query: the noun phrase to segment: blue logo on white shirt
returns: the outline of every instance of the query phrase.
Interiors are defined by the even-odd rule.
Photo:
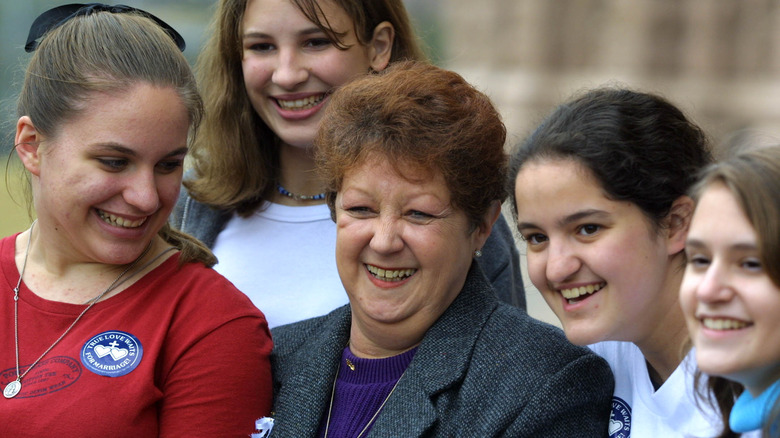
[[[111,377],[118,377],[126,375],[135,369],[141,361],[143,354],[142,346],[136,337],[126,332],[118,331],[106,331],[95,336],[86,342],[81,351],[81,361],[85,368],[99,375]]]
[[[609,427],[609,438],[627,438],[630,436],[631,424],[631,408],[625,401],[618,397],[613,396]]]

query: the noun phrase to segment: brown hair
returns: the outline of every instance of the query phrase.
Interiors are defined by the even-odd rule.
[[[469,84],[460,75],[423,62],[406,61],[394,64],[382,72],[357,79],[336,91],[324,115],[315,143],[315,158],[326,185],[328,204],[333,215],[335,197],[347,173],[364,163],[367,157],[384,157],[398,166],[410,166],[414,169],[439,173],[443,176],[452,197],[453,206],[465,211],[472,226],[480,225],[492,202],[505,200],[504,178],[507,162],[504,146],[506,130],[499,114],[488,97]]]
[[[241,25],[248,0],[221,0],[211,26],[211,35],[197,61],[196,69],[202,89],[207,114],[199,136],[193,146],[195,178],[184,182],[194,199],[221,209],[234,210],[245,216],[256,210],[273,192],[278,175],[278,138],[254,111],[245,90],[242,70]],[[393,24],[395,34],[390,62],[402,59],[426,59],[413,32],[408,15],[401,0],[333,0],[335,4],[344,9],[354,23],[357,39],[362,44],[370,41],[375,27],[384,20]],[[339,34],[332,29],[323,14],[317,0],[290,0],[311,21],[326,33],[340,49],[345,49]]]
[[[175,89],[187,111],[190,119],[190,139],[194,136],[202,118],[203,107],[192,72],[186,60],[170,36],[157,24],[148,18],[134,13],[98,12],[84,16],[75,17],[45,34],[30,60],[17,104],[17,115],[30,117],[37,130],[46,137],[56,137],[59,127],[78,116],[89,107],[86,102],[93,93],[120,92],[139,82]],[[167,223],[158,233],[165,241],[181,250],[180,262],[199,261],[210,266],[217,262],[212,253],[196,239],[174,230]]]
[[[774,284],[780,289],[780,219],[780,197],[780,146],[746,149],[704,170],[699,181],[692,189],[691,196],[697,201],[706,189],[717,182],[723,184],[730,190],[756,232],[759,255],[763,267]],[[724,429],[718,437],[722,438],[739,436],[730,431],[727,425],[736,397],[744,391],[743,385],[718,376],[707,377],[706,393],[696,393],[702,399],[716,407],[720,412],[724,422]],[[770,437],[768,427],[780,420],[780,402],[776,402],[766,426],[765,435]],[[704,376],[698,370],[695,377],[698,383]]]

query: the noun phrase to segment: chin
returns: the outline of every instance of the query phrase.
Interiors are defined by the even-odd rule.
[[[405,319],[407,315],[401,313],[401,311],[397,305],[393,306],[380,305],[361,309],[361,315],[369,320],[384,324],[391,324],[396,323]]]
[[[316,135],[318,124],[315,124],[314,127],[304,126],[295,127],[291,129],[279,136],[283,143],[301,149],[307,149],[311,148],[313,144],[313,140]]]
[[[736,372],[734,364],[729,362],[730,358],[719,354],[711,353],[697,349],[696,352],[696,359],[698,368],[703,372],[707,374],[728,378]]]
[[[580,346],[585,346],[606,340],[602,334],[594,331],[593,329],[583,327],[575,323],[562,323],[564,332],[568,340],[573,344]]]

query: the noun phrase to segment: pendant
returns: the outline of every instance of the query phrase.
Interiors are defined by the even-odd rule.
[[[20,380],[16,380],[11,382],[4,388],[3,393],[4,397],[8,399],[15,397],[20,391],[22,386]]]

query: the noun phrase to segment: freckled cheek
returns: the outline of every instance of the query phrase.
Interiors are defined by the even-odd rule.
[[[272,68],[262,63],[249,61],[243,63],[242,66],[245,86],[250,90],[262,87],[270,80],[272,72]]]
[[[121,190],[113,180],[109,179],[89,179],[76,177],[63,180],[56,189],[51,192],[56,198],[62,200],[75,198],[77,203],[92,203],[101,202],[115,193]]]
[[[368,74],[368,66],[363,70],[363,66],[353,60],[339,59],[331,62],[320,64],[320,68],[314,70],[316,74],[323,80],[334,86],[339,86],[344,84],[363,74]]]
[[[170,188],[163,191],[158,192],[160,206],[166,216],[172,211],[174,207],[178,197],[179,192],[178,188]]]

